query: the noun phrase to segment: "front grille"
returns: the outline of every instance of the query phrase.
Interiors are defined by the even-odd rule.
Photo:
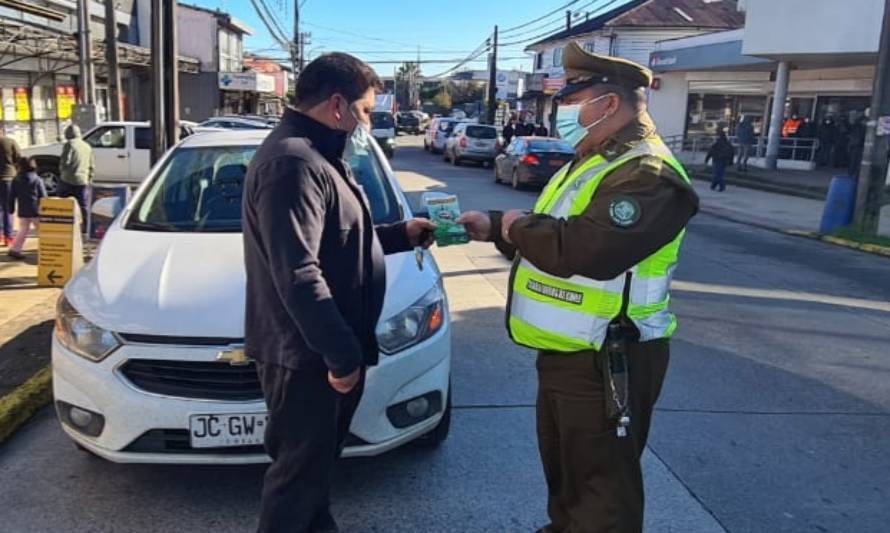
[[[156,429],[148,431],[129,445],[124,451],[132,453],[170,453],[199,455],[204,454],[224,454],[228,455],[251,454],[258,454],[265,453],[263,445],[211,448],[191,448],[189,431],[182,429]]]
[[[243,366],[233,366],[227,363],[131,359],[121,367],[121,373],[136,387],[147,392],[169,396],[187,398],[228,401],[247,401],[264,399],[254,363]]]
[[[127,343],[186,346],[217,346],[222,347],[244,343],[244,338],[202,337],[164,336],[156,335],[136,334],[128,333],[118,333],[122,340]]]

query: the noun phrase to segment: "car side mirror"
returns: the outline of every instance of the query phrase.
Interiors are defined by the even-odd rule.
[[[121,200],[117,197],[106,197],[98,200],[93,204],[90,210],[93,215],[110,219],[114,219],[122,210]]]

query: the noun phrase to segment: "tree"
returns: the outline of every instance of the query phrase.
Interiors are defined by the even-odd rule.
[[[409,109],[413,109],[420,98],[419,89],[421,84],[422,76],[420,65],[415,62],[404,62],[397,70],[395,77],[397,85],[396,94],[396,98],[402,108]]]

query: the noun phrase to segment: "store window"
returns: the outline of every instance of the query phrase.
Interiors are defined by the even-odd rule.
[[[761,96],[738,95],[702,94],[689,94],[688,98],[686,135],[716,135],[721,129],[727,131],[729,135],[734,135],[737,127],[743,117],[749,117],[754,121],[755,134],[760,135],[762,131],[766,109],[766,99]]]
[[[220,28],[218,36],[220,58],[219,56],[220,71],[225,72],[240,72],[242,69],[242,41],[240,35],[232,31]]]
[[[553,50],[552,63],[552,67],[561,67],[563,63],[563,47],[558,47]]]

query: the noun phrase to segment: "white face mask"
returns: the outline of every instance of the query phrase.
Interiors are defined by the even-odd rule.
[[[580,125],[580,116],[582,108],[587,105],[595,103],[611,95],[613,93],[607,93],[591,100],[577,104],[561,105],[557,108],[556,127],[560,137],[574,147],[578,146],[592,129],[610,117],[612,115],[605,115],[586,126]]]
[[[369,127],[359,120],[349,105],[347,103],[347,110],[354,120],[356,124],[354,128],[352,129],[347,142],[352,153],[368,153],[370,149],[370,142],[371,136]]]

